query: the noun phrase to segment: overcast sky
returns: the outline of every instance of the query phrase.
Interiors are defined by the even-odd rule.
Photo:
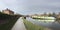
[[[55,13],[60,12],[60,0],[0,0],[0,10],[6,9],[7,8],[11,9],[11,10],[20,14],[36,14],[34,13],[38,14],[37,13],[39,14],[45,12],[57,12]]]

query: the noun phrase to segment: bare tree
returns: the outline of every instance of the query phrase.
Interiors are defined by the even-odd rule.
[[[51,12],[50,14],[49,12],[48,16],[52,16]]]

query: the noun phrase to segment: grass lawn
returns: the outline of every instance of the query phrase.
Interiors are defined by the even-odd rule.
[[[25,26],[27,30],[44,30],[44,27],[40,26],[34,24],[29,21],[28,21],[25,19],[23,19]]]

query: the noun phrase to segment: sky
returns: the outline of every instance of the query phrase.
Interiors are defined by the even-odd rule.
[[[8,8],[17,13],[25,15],[30,14],[40,14],[45,12],[49,13],[50,12],[56,12],[56,13],[60,12],[60,0],[0,0],[0,9],[1,11],[7,8]]]

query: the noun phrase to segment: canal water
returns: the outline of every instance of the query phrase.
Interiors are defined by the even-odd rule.
[[[26,17],[26,19],[34,24],[41,26],[52,29],[53,30],[60,30],[60,25],[57,21],[53,22],[51,22],[47,23],[36,20],[29,17]]]

